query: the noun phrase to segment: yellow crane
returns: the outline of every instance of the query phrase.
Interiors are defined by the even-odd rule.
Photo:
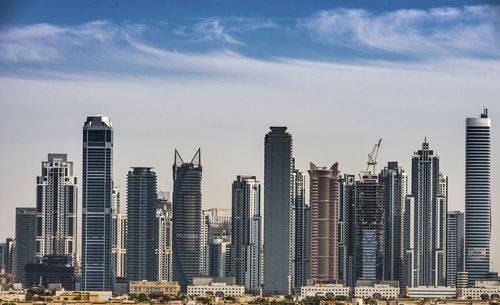
[[[372,150],[370,154],[368,154],[368,157],[367,166],[365,170],[360,172],[359,177],[362,182],[363,180],[363,176],[366,175],[376,175],[376,167],[378,154],[382,139],[381,137],[378,142],[374,145]],[[370,170],[370,165],[372,168],[372,170]]]

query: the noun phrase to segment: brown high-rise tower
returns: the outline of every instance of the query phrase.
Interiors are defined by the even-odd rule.
[[[338,255],[337,232],[338,222],[337,218],[338,212],[338,163],[335,163],[329,170],[325,167],[318,167],[311,162],[309,171],[310,179],[310,195],[311,217],[311,253],[310,262],[311,278],[324,283],[335,282],[338,278]]]

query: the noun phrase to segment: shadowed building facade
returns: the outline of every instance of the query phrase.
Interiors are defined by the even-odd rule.
[[[186,291],[188,285],[192,284],[193,277],[197,277],[202,271],[202,235],[202,206],[201,183],[202,177],[201,154],[199,149],[193,158],[190,162],[184,162],[176,150],[175,153],[173,171],[173,252],[174,257],[173,264],[173,280],[178,282],[182,291]]]
[[[293,223],[291,177],[292,163],[292,136],[286,131],[287,127],[271,127],[271,131],[265,136],[264,179],[264,288],[265,294],[272,294],[287,295],[291,293],[293,282],[292,268],[293,246],[293,229],[291,225]]]
[[[336,163],[329,169],[325,167],[318,167],[311,162],[309,171],[310,181],[311,230],[310,251],[310,278],[325,283],[334,283],[338,278],[338,239],[337,235],[338,229],[338,208],[339,192],[338,163]]]
[[[157,180],[156,173],[149,167],[134,167],[128,172],[127,179],[127,226],[126,245],[127,251],[126,262],[126,273],[128,281],[136,281],[145,280],[152,281],[156,280],[155,237],[156,203],[157,205]]]

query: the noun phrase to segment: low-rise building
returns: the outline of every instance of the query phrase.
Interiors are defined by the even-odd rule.
[[[385,299],[390,299],[397,298],[400,293],[400,289],[398,284],[393,285],[387,284],[374,284],[372,285],[356,285],[354,293],[355,297],[369,298],[380,299],[384,298]]]
[[[500,282],[496,281],[476,281],[476,286],[467,288],[464,288],[459,291],[460,296],[465,299],[500,299]]]
[[[317,284],[315,285],[301,286],[301,297],[305,297],[312,296],[310,297],[319,296],[331,297],[333,298],[337,296],[344,296],[349,297],[350,293],[350,287],[346,287],[340,284]]]
[[[227,283],[219,282],[213,282],[209,284],[197,285],[187,285],[187,295],[214,295],[218,297],[228,297],[226,296],[235,297],[240,297],[244,295],[245,291],[245,287],[240,285],[228,285]]]
[[[419,298],[423,299],[426,298],[455,298],[457,295],[457,291],[455,287],[437,286],[420,286],[418,287],[408,287],[406,291],[407,296],[411,298]]]
[[[78,301],[83,302],[81,301],[92,302],[98,302],[109,301],[112,297],[112,291],[66,291],[62,290],[55,292],[54,300],[65,301]]]
[[[130,281],[129,286],[129,294],[139,294],[143,293],[146,294],[157,293],[161,293],[169,295],[177,295],[180,290],[180,286],[177,282],[161,281],[149,281],[143,280],[145,281]]]

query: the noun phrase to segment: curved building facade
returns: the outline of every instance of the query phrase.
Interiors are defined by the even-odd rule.
[[[466,133],[465,196],[465,266],[469,276],[469,286],[474,285],[475,281],[485,279],[486,275],[489,271],[490,257],[491,213],[490,167],[491,157],[491,122],[488,115],[486,108],[480,118],[466,118]]]
[[[201,187],[202,171],[200,151],[199,149],[196,154],[190,162],[184,162],[176,150],[173,168],[173,251],[174,258],[173,263],[173,273],[174,281],[177,281],[181,287],[181,291],[186,291],[188,285],[192,284],[193,277],[199,276],[202,265],[202,238],[201,234],[202,218]]]

